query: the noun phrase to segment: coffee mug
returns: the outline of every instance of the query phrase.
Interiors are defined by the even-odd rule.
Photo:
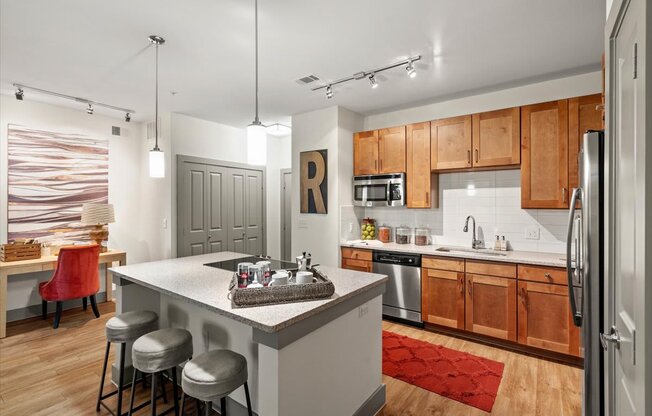
[[[313,273],[308,271],[298,271],[296,274],[296,283],[299,284],[305,284],[312,283],[313,281]]]
[[[288,273],[285,272],[283,273],[276,272],[272,277],[272,279],[269,285],[270,286],[274,286],[287,285],[288,283]]]

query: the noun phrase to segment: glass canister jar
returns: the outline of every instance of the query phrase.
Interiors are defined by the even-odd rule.
[[[376,239],[376,227],[375,220],[370,218],[366,218],[362,220],[361,229],[361,240],[372,240]]]
[[[430,229],[425,227],[420,227],[415,229],[415,233],[414,242],[415,245],[423,246],[432,244],[431,243],[431,238]]]
[[[378,232],[378,240],[379,240],[384,243],[389,243],[391,240],[391,234],[392,228],[388,226],[382,225],[384,226],[380,226],[377,228]]]
[[[398,244],[410,244],[411,237],[412,231],[410,228],[406,227],[397,227],[396,230],[395,242]]]

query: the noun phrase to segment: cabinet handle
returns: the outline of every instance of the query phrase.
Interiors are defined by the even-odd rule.
[[[552,275],[550,273],[546,272],[545,274],[544,272],[544,275],[547,279],[552,280]]]
[[[468,283],[468,292],[471,297],[473,296],[472,283],[472,281],[471,281],[469,282]]]
[[[382,164],[383,166],[382,162],[382,158],[379,163],[380,165],[380,169],[382,172]]]
[[[471,150],[467,150],[467,164],[471,165]]]
[[[527,301],[527,295],[525,289],[526,288],[521,288],[521,301],[524,306],[526,309],[526,311],[528,306]]]
[[[464,292],[464,281],[463,277],[460,277],[459,283],[460,285],[460,293],[463,294]]]
[[[563,187],[565,188],[562,188],[562,202],[565,203],[567,202],[567,188]]]
[[[425,197],[426,205],[430,199],[429,198],[429,193],[430,192],[426,191],[426,199]]]
[[[477,164],[478,160],[478,149],[475,149],[475,161]]]

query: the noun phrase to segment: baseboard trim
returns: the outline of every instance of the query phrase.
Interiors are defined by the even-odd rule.
[[[352,416],[373,416],[377,414],[385,406],[386,400],[386,384],[381,384],[376,390],[361,406]]]
[[[31,305],[26,307],[10,310],[7,311],[7,322],[12,322],[41,316],[41,304]],[[82,299],[72,299],[70,300],[63,301],[63,309],[65,310],[82,307]],[[98,303],[106,302],[106,292],[98,292],[96,295],[96,299]],[[56,308],[56,302],[48,302],[48,313],[54,313]],[[89,303],[88,307],[91,311],[90,303]]]

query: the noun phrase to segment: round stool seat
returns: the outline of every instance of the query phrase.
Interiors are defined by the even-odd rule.
[[[143,335],[158,329],[158,315],[151,311],[131,311],[113,317],[106,322],[106,334],[108,341],[119,343],[132,341]]]
[[[248,375],[247,368],[247,363],[245,357],[230,350],[213,350],[200,355],[194,358],[185,365],[183,370],[181,383],[183,391],[190,396],[205,401],[209,401],[226,396],[242,385],[247,382]]]
[[[154,331],[143,335],[134,342],[132,349],[132,361],[135,368],[143,372],[149,373],[153,373],[169,369],[178,365],[189,359],[193,353],[192,338],[191,334],[187,330],[176,328],[167,328]]]

